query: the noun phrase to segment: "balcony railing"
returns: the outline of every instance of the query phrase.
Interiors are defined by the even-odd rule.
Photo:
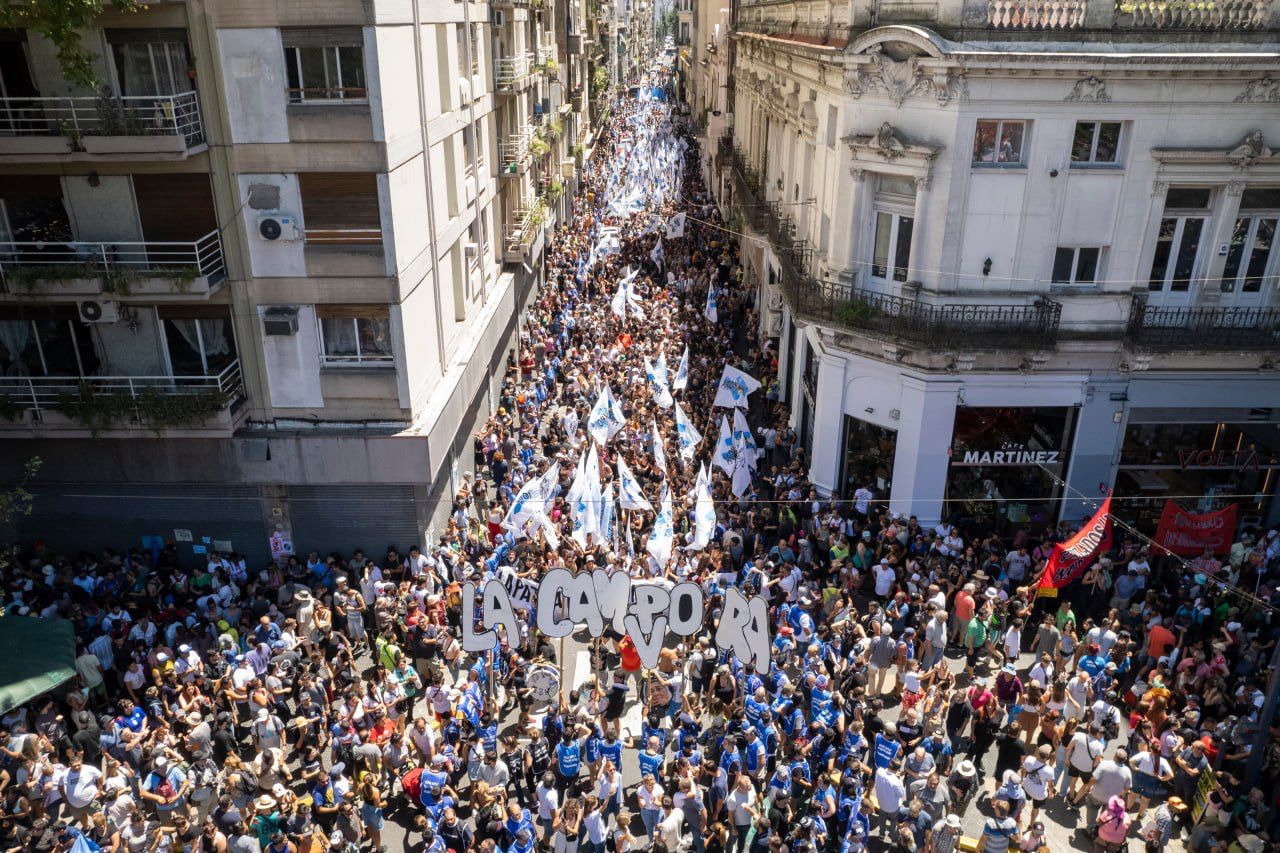
[[[1088,28],[1102,30],[1124,30],[1225,32],[1267,29],[1272,14],[1273,0],[965,0],[965,7],[987,5],[987,26],[996,29],[1014,31],[1048,31],[1085,29],[1088,11]]]
[[[240,361],[234,360],[218,374],[189,376],[97,376],[75,377],[0,377],[0,395],[9,405],[34,410],[40,418],[45,411],[62,413],[79,404],[96,401],[98,408],[130,416],[148,427],[149,413],[156,398],[193,397],[212,415],[232,407],[245,396]],[[108,399],[113,405],[105,405]]]
[[[1086,0],[989,0],[988,13],[988,24],[997,29],[1058,30],[1082,28],[1085,20]]]
[[[528,163],[530,155],[530,143],[533,137],[533,129],[532,125],[527,125],[501,142],[499,147],[500,167],[500,175],[508,177],[520,175]]]
[[[11,292],[15,281],[92,279],[106,277],[109,282],[116,277],[204,279],[207,285],[215,284],[225,278],[224,257],[219,232],[215,230],[192,242],[0,242],[0,272]]]
[[[495,87],[499,92],[512,92],[520,83],[530,78],[534,71],[534,56],[531,52],[523,54],[495,59]]]
[[[96,137],[179,137],[188,149],[205,141],[197,93],[191,91],[174,95],[102,97],[20,97],[0,99],[0,136],[65,136],[77,139]]]
[[[1144,294],[1136,294],[1132,302],[1127,332],[1129,340],[1137,346],[1154,349],[1219,350],[1280,350],[1280,308],[1182,307],[1150,306]]]
[[[515,222],[504,227],[504,247],[506,256],[511,259],[521,256],[534,242],[542,225],[545,214],[545,207],[542,198],[523,201],[515,214]]]
[[[824,323],[926,345],[933,349],[1051,348],[1057,341],[1062,304],[1040,297],[1027,304],[934,304],[904,297],[861,290],[850,284],[815,280],[809,273],[809,245],[796,237],[794,225],[777,204],[766,201],[761,178],[726,136],[719,141],[720,156],[733,170],[738,208],[753,228],[767,236],[782,268],[781,289],[794,313]]]

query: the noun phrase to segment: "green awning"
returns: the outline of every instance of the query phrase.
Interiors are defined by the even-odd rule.
[[[75,677],[76,642],[72,623],[66,620],[7,615],[0,618],[0,715],[55,688]]]

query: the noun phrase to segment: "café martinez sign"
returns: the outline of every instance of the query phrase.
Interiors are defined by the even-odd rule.
[[[1022,466],[1055,465],[1060,463],[1061,451],[1055,450],[1031,450],[1023,448],[997,450],[964,450],[958,462],[963,465],[984,466]]]

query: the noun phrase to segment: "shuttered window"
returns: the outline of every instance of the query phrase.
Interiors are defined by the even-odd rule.
[[[372,173],[300,173],[298,177],[300,186],[306,241],[313,244],[376,244],[382,242],[382,236],[376,174]]]

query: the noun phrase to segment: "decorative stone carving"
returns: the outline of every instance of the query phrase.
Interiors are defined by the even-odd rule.
[[[1261,130],[1255,130],[1244,138],[1241,143],[1227,154],[1228,159],[1238,168],[1242,169],[1252,165],[1259,160],[1272,157],[1272,151],[1266,144]]]
[[[1265,76],[1249,82],[1241,94],[1234,99],[1234,103],[1280,103],[1280,83],[1269,76]]]
[[[862,164],[868,162],[880,162],[895,163],[901,161],[901,165],[911,167],[915,177],[928,179],[931,164],[941,150],[940,146],[910,141],[899,134],[888,122],[884,122],[874,133],[863,135],[849,135],[842,139],[850,148],[854,161],[850,168],[857,181],[857,172],[864,168]]]
[[[1154,197],[1163,195],[1167,189],[1167,182],[1158,180],[1152,182],[1151,196]]]
[[[891,162],[899,158],[905,150],[905,145],[897,139],[893,128],[888,122],[884,122],[871,139],[871,144],[885,160]]]
[[[1104,103],[1112,100],[1107,90],[1107,85],[1105,81],[1099,78],[1091,76],[1077,80],[1071,91],[1063,100],[1069,102],[1095,102]]]
[[[1237,197],[1241,196],[1246,185],[1246,182],[1237,180],[1232,180],[1226,186],[1226,191],[1229,196]]]
[[[941,106],[967,95],[967,80],[963,70],[941,68],[930,71],[920,66],[918,57],[913,56],[897,62],[886,54],[880,44],[868,48],[869,63],[851,66],[846,71],[844,83],[846,91],[855,99],[869,93],[883,93],[898,108],[909,96],[933,97]]]

